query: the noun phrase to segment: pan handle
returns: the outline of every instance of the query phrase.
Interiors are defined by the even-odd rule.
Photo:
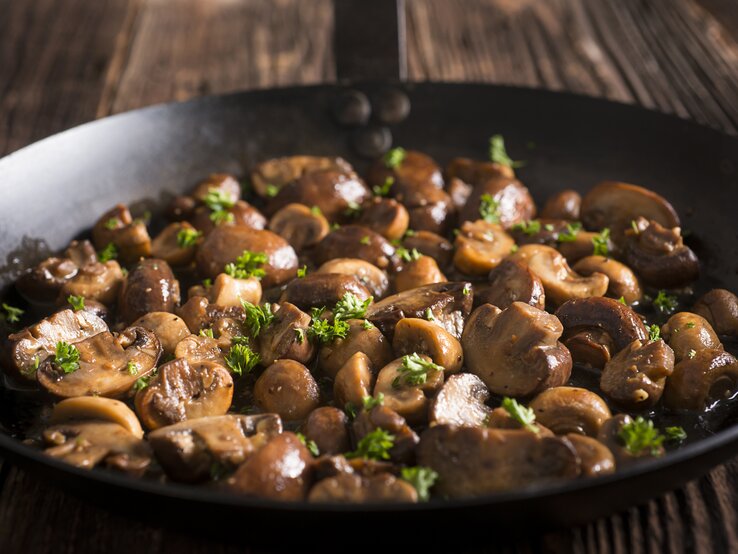
[[[407,76],[406,42],[405,31],[405,0],[334,0],[334,48],[337,80],[405,80]]]

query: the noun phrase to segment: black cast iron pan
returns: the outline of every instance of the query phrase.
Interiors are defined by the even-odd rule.
[[[50,137],[0,160],[0,286],[5,292],[20,272],[89,227],[102,212],[117,202],[132,203],[146,199],[159,204],[168,196],[190,189],[200,178],[216,171],[245,175],[252,164],[269,157],[301,153],[343,156],[362,169],[364,163],[349,146],[353,130],[337,125],[331,115],[336,99],[349,85],[373,95],[388,84],[363,85],[352,83],[240,93],[148,108],[100,120]],[[484,158],[489,134],[503,133],[510,152],[529,161],[519,174],[538,202],[565,186],[583,191],[604,178],[643,184],[667,197],[682,216],[704,268],[703,286],[738,290],[738,228],[734,214],[738,201],[738,140],[687,121],[629,106],[568,94],[490,85],[394,82],[411,99],[411,115],[391,129],[395,144],[427,152],[442,164],[457,155]],[[483,498],[405,506],[324,506],[276,503],[233,496],[207,489],[134,480],[108,472],[80,470],[50,458],[0,432],[0,453],[15,463],[31,468],[54,483],[105,506],[160,523],[167,521],[212,532],[229,528],[247,539],[254,537],[247,529],[290,528],[330,524],[331,528],[362,533],[373,524],[402,521],[403,525],[441,520],[466,531],[576,524],[618,510],[681,485],[738,452],[738,426],[733,426],[736,416],[727,411],[715,426],[721,431],[669,454],[603,478],[576,481]],[[288,533],[270,535],[282,541]]]

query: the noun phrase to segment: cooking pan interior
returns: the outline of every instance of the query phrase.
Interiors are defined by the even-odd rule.
[[[353,130],[335,125],[330,112],[341,86],[321,86],[244,93],[149,108],[105,119],[56,135],[0,160],[0,286],[6,291],[19,272],[90,227],[99,215],[117,202],[162,205],[172,195],[187,190],[211,172],[227,172],[245,176],[252,164],[269,157],[296,154],[341,155],[363,170],[367,162],[356,157],[349,146]],[[412,105],[409,118],[392,128],[395,145],[425,151],[444,164],[456,155],[485,159],[490,134],[503,134],[511,157],[527,161],[518,173],[540,205],[548,195],[565,187],[584,191],[602,179],[613,179],[642,184],[666,196],[675,206],[689,235],[688,241],[703,263],[702,289],[719,286],[738,291],[738,229],[733,211],[738,202],[738,140],[686,121],[637,108],[573,95],[506,87],[425,83],[397,85],[407,91]],[[546,497],[528,493],[486,505],[509,515],[506,522],[535,508],[542,521],[572,522],[605,513],[675,486],[723,459],[737,449],[738,433],[734,428],[723,436],[690,446],[651,465],[602,482],[600,488],[578,485],[558,487]],[[8,437],[0,437],[0,448],[15,458],[42,466],[54,476],[67,475],[70,483],[85,483],[84,472],[69,470],[9,445]],[[147,496],[169,502],[193,498],[181,486],[152,488],[148,484],[130,486],[122,497]],[[109,486],[121,491],[129,481],[97,472],[96,486],[81,485],[78,492],[101,497]],[[556,513],[555,502],[567,498],[589,502],[589,509]],[[442,510],[464,507],[467,515],[486,503],[482,500],[436,508]],[[681,464],[679,471],[663,472],[670,458]],[[267,503],[246,502],[243,509],[271,506]],[[641,477],[661,471],[662,477],[645,482]],[[301,513],[283,506],[280,513]],[[377,88],[369,85],[364,88],[371,94]],[[602,495],[622,488],[621,494]],[[273,505],[263,515],[281,508]]]

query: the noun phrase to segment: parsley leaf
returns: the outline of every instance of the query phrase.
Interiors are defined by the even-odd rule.
[[[541,229],[541,224],[539,220],[529,220],[523,222],[517,223],[513,225],[512,229],[521,231],[527,235],[532,236],[540,233]]]
[[[693,359],[696,355],[697,353],[695,349],[690,349],[687,355],[689,359]]]
[[[682,442],[687,438],[687,434],[683,428],[679,426],[673,426],[664,428],[664,432],[667,441]]]
[[[507,411],[510,416],[528,430],[537,434],[540,432],[540,428],[535,424],[535,413],[533,409],[519,404],[514,398],[506,397],[502,399],[501,407]]]
[[[79,311],[85,309],[85,298],[82,296],[69,295],[67,298],[67,303],[72,307],[74,311]]]
[[[279,193],[279,189],[280,188],[275,185],[271,184],[267,184],[265,192],[268,197],[275,197]]]
[[[419,259],[423,255],[415,248],[409,250],[401,246],[396,249],[396,253],[400,258],[406,262],[411,262]]]
[[[64,372],[66,374],[72,373],[81,367],[79,363],[80,355],[79,351],[75,346],[60,340],[56,345],[54,363],[61,368]]]
[[[7,323],[12,324],[16,323],[20,321],[20,317],[24,314],[24,310],[16,307],[11,306],[6,303],[2,303],[2,307],[5,313],[4,317]]]
[[[353,218],[357,217],[361,214],[362,208],[360,204],[354,201],[348,201],[348,207],[344,211],[344,215],[348,217]]]
[[[117,228],[119,223],[119,219],[114,217],[109,219],[104,223],[104,227],[109,230],[113,230]]]
[[[369,246],[371,242],[371,240],[370,238],[367,234],[360,239],[360,244]]]
[[[567,224],[566,232],[559,234],[557,238],[558,242],[571,242],[575,241],[578,234],[582,228],[582,224],[579,222],[575,222],[573,223]]]
[[[346,292],[341,299],[337,302],[333,311],[334,318],[338,320],[361,319],[366,316],[366,312],[373,299],[371,296],[362,302],[357,296],[350,292]]]
[[[416,490],[418,494],[418,498],[422,501],[428,501],[430,498],[430,490],[438,478],[438,474],[431,468],[419,466],[407,467],[401,469],[401,478],[411,484]]]
[[[314,316],[308,333],[322,344],[326,344],[332,342],[336,339],[341,338],[346,338],[350,329],[350,325],[345,321],[336,318],[332,323],[329,320]]]
[[[156,368],[153,372],[146,376],[140,378],[136,380],[132,388],[136,393],[146,388],[150,385],[151,380],[157,375],[158,371]]]
[[[400,147],[395,148],[391,149],[384,155],[383,159],[385,166],[390,169],[394,169],[398,167],[404,160],[406,156],[406,150]]]
[[[391,188],[394,185],[395,181],[394,177],[388,176],[382,186],[376,185],[373,186],[372,190],[375,196],[385,197],[388,196]]]
[[[129,361],[126,366],[126,368],[127,372],[131,375],[137,375],[139,371],[139,365],[132,361]]]
[[[214,338],[214,332],[212,328],[209,328],[205,329],[200,329],[199,334],[199,336],[204,337]]]
[[[245,324],[248,329],[251,336],[256,337],[259,335],[262,329],[268,327],[273,321],[275,317],[271,309],[271,303],[266,303],[262,306],[255,305],[245,300],[241,300],[241,305],[245,314]]]
[[[363,323],[362,324],[363,329],[365,330],[369,330],[373,328],[374,328],[374,324],[370,321],[366,319],[365,319]]]
[[[224,271],[229,276],[240,279],[245,279],[253,277],[260,279],[265,276],[266,272],[261,266],[268,262],[268,256],[262,252],[253,252],[245,249],[242,254],[237,258],[235,262],[229,263],[225,266]]]
[[[98,259],[101,263],[116,259],[118,256],[118,251],[115,245],[111,242],[106,245],[102,250],[97,253]]]
[[[499,223],[500,220],[498,210],[499,212],[499,201],[495,199],[492,195],[486,193],[481,195],[480,199],[479,214],[484,221],[491,223]]]
[[[294,330],[298,344],[303,344],[305,340],[305,330],[301,328],[294,328]]]
[[[660,332],[660,328],[657,324],[653,324],[649,326],[648,325],[649,339],[650,341],[654,341],[662,339],[661,338]]]
[[[630,422],[623,425],[618,433],[618,437],[629,452],[634,455],[639,455],[648,450],[652,456],[659,456],[662,452],[661,447],[666,437],[661,434],[659,430],[655,428],[652,421],[644,419],[642,416],[638,416]]]
[[[364,396],[362,399],[363,409],[367,411],[377,406],[382,406],[384,403],[384,394],[380,392],[376,397],[370,396]]]
[[[304,265],[303,266],[297,269],[297,278],[304,278],[307,274],[307,267],[308,266]]]
[[[652,303],[653,307],[663,314],[671,314],[677,309],[678,305],[677,297],[673,295],[668,295],[664,290],[660,290]]]
[[[260,361],[260,355],[252,351],[250,347],[242,342],[240,342],[232,345],[228,353],[225,357],[226,364],[231,371],[239,376],[250,372]]]
[[[345,454],[346,459],[357,458],[362,458],[374,460],[386,460],[390,459],[389,451],[394,445],[395,436],[381,428],[377,428],[364,436],[358,443],[356,450]]]
[[[296,435],[298,439],[308,450],[311,454],[315,457],[319,456],[320,454],[317,444],[312,440],[308,440],[303,433],[298,432]]]
[[[202,232],[195,229],[189,228],[182,228],[177,235],[177,243],[180,248],[187,248],[196,245],[198,240],[203,234]]]
[[[492,162],[515,169],[524,166],[525,162],[512,160],[508,155],[505,147],[503,135],[495,134],[489,140],[489,157]]]
[[[217,225],[227,222],[232,222],[234,219],[234,214],[228,211],[235,205],[235,202],[226,192],[216,188],[210,188],[203,201],[211,211],[210,219]]]
[[[399,375],[393,380],[392,385],[395,388],[399,388],[403,382],[411,386],[423,384],[427,381],[427,376],[430,371],[444,371],[443,367],[425,359],[415,352],[402,357],[402,363],[398,370]]]
[[[608,244],[610,235],[610,229],[605,227],[599,234],[592,237],[593,251],[593,255],[598,256],[608,256],[609,250]]]

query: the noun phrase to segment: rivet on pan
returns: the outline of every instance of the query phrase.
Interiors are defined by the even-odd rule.
[[[392,143],[392,136],[390,131],[387,127],[373,126],[358,128],[352,138],[352,145],[357,154],[366,158],[375,158],[386,152],[390,147]]]
[[[347,126],[358,126],[365,125],[369,120],[371,113],[371,105],[366,95],[362,92],[355,90],[347,90],[339,95],[334,104],[333,113],[336,120],[339,124]]]
[[[373,105],[375,116],[379,122],[389,125],[397,124],[404,120],[408,115],[410,111],[410,101],[406,94],[402,91],[394,88],[390,89],[388,88],[380,91],[373,97]]]

